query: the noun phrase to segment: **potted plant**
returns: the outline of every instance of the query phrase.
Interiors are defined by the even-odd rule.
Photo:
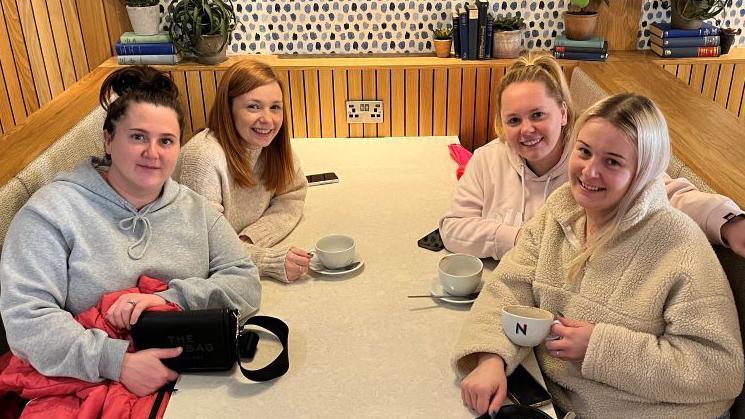
[[[130,22],[135,33],[139,35],[154,35],[158,33],[160,25],[160,11],[159,0],[122,0],[126,7]]]
[[[205,64],[216,64],[226,60],[226,51],[232,32],[236,25],[236,18],[231,0],[178,0],[169,7],[169,31],[171,39],[177,48],[181,51],[194,54],[196,61]]]
[[[452,27],[448,25],[449,26],[443,27],[439,27],[433,30],[434,40],[434,44],[436,56],[441,58],[445,58],[449,57],[451,49],[452,43]]]
[[[723,10],[727,2],[722,0],[671,0],[671,27],[685,29],[697,29],[701,27],[704,20],[712,18],[720,14]]]
[[[519,56],[521,51],[522,37],[522,32],[525,27],[524,19],[521,16],[509,17],[498,16],[494,21],[494,29],[492,53],[492,57],[497,58],[515,58]]]
[[[608,5],[608,0],[571,0],[569,10],[564,13],[565,36],[569,39],[580,40],[587,40],[593,37],[597,23],[598,10],[600,6],[601,1]]]
[[[743,33],[741,28],[736,29],[730,28],[720,28],[720,42],[721,54],[723,55],[728,53],[735,40],[735,37]]]

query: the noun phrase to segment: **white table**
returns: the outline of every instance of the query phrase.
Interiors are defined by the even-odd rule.
[[[290,370],[285,376],[267,383],[254,383],[246,380],[236,368],[233,372],[183,375],[168,406],[166,417],[343,418],[470,418],[475,415],[462,405],[458,381],[449,363],[453,347],[470,306],[435,302],[431,299],[407,299],[408,294],[427,294],[436,275],[436,263],[446,252],[433,252],[417,247],[417,240],[437,227],[438,220],[448,208],[456,182],[454,162],[450,159],[447,144],[458,142],[457,137],[350,139],[297,139],[292,141],[306,174],[334,171],[340,178],[340,183],[309,187],[303,220],[283,243],[311,250],[317,238],[333,233],[346,233],[356,238],[358,255],[364,262],[363,268],[346,276],[332,277],[313,274],[291,285],[264,280],[261,313],[282,318],[290,325]],[[263,366],[279,351],[275,341],[261,342],[252,368]],[[534,373],[538,370],[532,358],[528,366]],[[493,269],[493,264],[486,267],[484,275]]]

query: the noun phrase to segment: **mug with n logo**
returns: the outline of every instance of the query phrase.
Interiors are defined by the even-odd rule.
[[[550,329],[553,324],[559,322],[554,320],[554,315],[550,312],[536,307],[517,305],[503,306],[502,313],[502,320],[503,330],[506,336],[514,343],[520,346],[533,347],[538,345],[549,337]]]

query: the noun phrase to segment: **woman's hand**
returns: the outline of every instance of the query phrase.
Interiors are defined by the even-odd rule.
[[[141,397],[152,394],[169,381],[175,381],[178,377],[178,373],[166,367],[161,361],[161,359],[175,358],[180,355],[182,351],[181,347],[175,348],[156,348],[148,349],[132,353],[126,353],[123,360],[119,381],[131,392]]]
[[[551,329],[551,334],[559,336],[559,339],[547,341],[545,344],[550,355],[556,358],[579,364],[583,362],[590,339],[594,328],[594,324],[587,321],[571,319],[564,317],[559,317],[560,324],[554,324]]]
[[[135,324],[143,311],[150,307],[165,304],[167,303],[163,298],[153,294],[129,293],[131,294],[124,294],[118,298],[116,302],[111,306],[106,314],[106,320],[112,325],[119,329],[130,329],[131,325]]]
[[[722,225],[720,232],[723,241],[729,246],[732,251],[740,256],[745,257],[745,216],[740,215],[732,218]]]
[[[311,258],[311,255],[307,252],[301,249],[295,247],[291,247],[286,254],[285,267],[286,276],[288,281],[292,282],[298,279],[308,271]]]
[[[484,353],[480,355],[479,362],[476,368],[461,381],[461,395],[463,402],[466,406],[480,414],[495,412],[499,410],[506,396],[507,388],[506,376],[504,367],[504,363],[501,357],[495,354]]]

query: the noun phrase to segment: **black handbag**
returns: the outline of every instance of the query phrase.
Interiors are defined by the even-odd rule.
[[[172,312],[144,312],[131,330],[131,335],[136,351],[152,348],[162,348],[183,347],[183,352],[178,357],[162,360],[166,366],[178,372],[192,372],[225,371],[231,369],[237,362],[244,377],[254,381],[267,381],[283,375],[289,370],[288,342],[289,328],[282,320],[267,316],[255,316],[248,319],[240,326],[238,322],[238,311],[230,309],[209,309],[203,310]],[[251,357],[259,336],[245,327],[248,325],[254,325],[264,328],[277,336],[283,347],[281,352],[276,359],[266,366],[257,370],[247,370],[241,364],[241,355]]]

